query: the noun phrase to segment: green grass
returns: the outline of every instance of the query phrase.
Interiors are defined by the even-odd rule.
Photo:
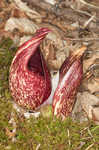
[[[31,117],[30,119],[26,119],[23,115],[19,114],[13,109],[11,101],[12,99],[9,90],[8,81],[9,71],[9,67],[11,63],[13,57],[15,53],[16,49],[11,49],[13,42],[9,39],[3,39],[3,40],[0,44],[0,150],[8,150],[6,149],[13,150],[37,150],[37,146],[39,150],[90,150],[99,150],[99,126],[97,126],[91,121],[86,122],[82,123],[77,122],[73,122],[71,118],[67,118],[65,121],[61,121],[61,119],[58,119],[50,115],[50,117],[46,117],[40,116],[39,118],[35,118]],[[9,123],[10,117],[11,119],[11,115],[12,111],[14,114],[14,119],[16,123],[17,128],[16,129],[16,136],[15,134],[16,141],[14,142],[11,140],[13,139],[8,136],[6,129],[11,130],[13,130],[13,125]]]

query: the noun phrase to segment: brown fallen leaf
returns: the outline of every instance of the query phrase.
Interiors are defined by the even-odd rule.
[[[26,18],[16,18],[12,17],[8,19],[5,25],[5,31],[8,31],[13,32],[15,28],[16,29],[18,30],[22,33],[28,34],[26,33],[31,34],[35,33],[35,32],[38,28],[38,26],[28,19]]]
[[[89,67],[93,64],[94,64],[95,60],[99,58],[99,52],[95,52],[97,53],[93,53],[92,57],[86,60],[85,59],[83,64],[84,70],[85,73]]]
[[[94,78],[90,83],[89,81],[87,86],[89,91],[90,90],[91,93],[96,93],[94,92],[99,91],[99,79],[95,80]]]
[[[88,118],[95,121],[95,123],[99,124],[99,98],[94,95],[93,95],[88,92],[82,92],[84,93],[79,93],[78,96],[79,101],[81,102],[81,106],[82,108],[85,112],[87,114]]]
[[[42,19],[40,14],[34,10],[29,8],[26,3],[25,3],[20,0],[13,0],[13,1],[17,8],[24,12],[26,15],[32,19],[33,19],[40,23]]]
[[[83,82],[82,83],[85,89],[89,90],[91,93],[96,93],[94,92],[99,91],[99,62],[98,58],[96,59],[95,60],[93,63],[88,69],[84,76]]]

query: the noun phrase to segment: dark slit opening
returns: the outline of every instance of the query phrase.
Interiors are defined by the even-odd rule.
[[[30,58],[28,64],[28,68],[29,70],[35,72],[33,73],[38,73],[43,76],[44,76],[44,73],[42,63],[42,55],[40,51],[40,50],[39,46],[36,51],[35,50],[35,54],[34,52],[33,54]]]

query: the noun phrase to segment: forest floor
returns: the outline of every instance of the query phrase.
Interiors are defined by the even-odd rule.
[[[96,98],[98,102],[99,100],[99,0],[90,1],[86,0],[71,0],[56,1],[42,0],[44,1],[36,0],[23,0],[25,1],[17,0],[4,0],[0,2],[0,113],[0,149],[7,150],[99,150],[99,102],[96,106]],[[13,58],[17,49],[22,43],[30,38],[35,32],[39,27],[46,27],[50,28],[53,32],[49,37],[45,39],[41,46],[42,51],[50,71],[54,70],[56,72],[60,67],[63,62],[70,52],[82,46],[82,45],[86,45],[88,49],[84,57],[83,62],[83,69],[85,77],[78,92],[77,101],[83,101],[84,103],[79,104],[79,108],[76,107],[75,108],[74,115],[68,117],[63,121],[59,118],[53,117],[51,106],[46,106],[42,112],[41,112],[40,116],[36,118],[32,116],[30,118],[26,118],[22,113],[17,111],[13,106],[13,99],[9,90],[9,69]],[[91,107],[94,114],[89,114],[89,109],[91,105],[89,100],[93,100],[93,105],[94,105],[98,108]],[[87,90],[87,98],[83,97],[85,96]],[[79,95],[84,95],[82,96],[79,99]],[[79,114],[79,110],[81,111]]]

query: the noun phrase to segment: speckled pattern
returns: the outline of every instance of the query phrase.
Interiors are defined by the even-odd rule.
[[[49,31],[50,30],[44,29],[37,33],[33,39],[27,42],[20,47],[15,56],[12,62],[10,69],[9,83],[10,89],[12,96],[17,103],[23,107],[25,107],[31,110],[34,110],[42,104],[49,96],[51,92],[51,84],[50,75],[49,71],[47,67],[44,59],[39,48],[40,41],[42,40]]]
[[[83,64],[82,59],[83,55],[87,48],[85,47],[87,46],[82,46],[82,47],[72,52],[68,58],[66,58],[66,59],[62,65],[59,71],[59,82],[56,90],[54,94],[52,106],[54,115],[58,116],[56,117],[62,117],[60,118],[64,119],[71,114],[73,107],[73,106],[75,102],[75,96],[76,96],[79,85],[80,85],[83,74]]]
[[[75,95],[77,91],[78,86],[80,85],[83,73],[83,70],[82,65],[80,60],[75,60],[77,61],[74,61],[72,65],[70,67],[67,72],[64,76],[59,83],[54,95],[53,102],[53,107],[54,115],[61,116],[63,118],[64,118],[69,115],[70,115],[71,111],[72,111],[73,105],[75,101]],[[68,59],[67,60],[68,62]]]

